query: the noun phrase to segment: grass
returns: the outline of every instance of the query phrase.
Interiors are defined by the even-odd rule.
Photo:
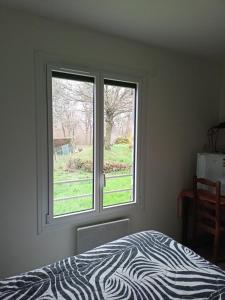
[[[67,161],[72,155],[65,155],[57,158],[57,159],[54,163],[54,199],[84,195],[88,194],[92,194],[93,186],[92,173],[86,172],[81,170],[77,170],[73,172],[69,172],[64,170],[65,165]],[[88,196],[86,197],[66,200],[54,201],[54,215],[58,215],[81,211],[93,208],[93,203],[92,196]],[[123,145],[113,145],[112,149],[104,151],[104,160],[123,163],[131,164],[132,156],[132,152],[127,145]],[[122,189],[132,188],[132,176],[113,179],[107,178],[107,177],[124,174],[129,174],[129,171],[118,171],[106,174],[106,185],[103,192]],[[116,205],[119,204],[132,201],[132,191],[126,191],[122,192],[116,192],[109,194],[104,194],[103,201],[104,206]],[[86,147],[83,151],[73,154],[77,158],[85,160],[92,160],[92,151],[91,147]],[[90,179],[86,182],[69,183],[63,184],[55,183],[58,181],[77,180],[80,179]]]

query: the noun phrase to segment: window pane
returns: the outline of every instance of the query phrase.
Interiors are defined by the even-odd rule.
[[[103,170],[105,174],[105,185],[103,193],[103,206],[105,207],[134,201],[134,194],[133,190],[134,186],[134,160],[135,138],[135,104],[136,88],[134,84],[115,82],[116,81],[105,80],[104,91],[104,165]]]
[[[71,79],[69,74],[65,74],[53,72],[52,81],[52,110],[53,132],[53,212],[54,216],[73,213],[82,211],[92,209],[94,205],[93,198],[93,130],[94,94],[94,86],[93,79],[88,81],[85,76],[83,80],[81,75]]]

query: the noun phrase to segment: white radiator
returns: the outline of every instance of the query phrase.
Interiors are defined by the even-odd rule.
[[[126,218],[128,219],[122,219],[114,221],[93,225],[77,228],[77,254],[79,254],[108,242],[112,241],[127,235],[129,234],[129,223],[130,219]]]

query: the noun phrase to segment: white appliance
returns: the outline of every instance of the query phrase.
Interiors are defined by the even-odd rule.
[[[197,177],[205,178],[214,181],[220,181],[221,183],[221,195],[225,195],[225,154],[211,153],[198,153],[197,158]]]

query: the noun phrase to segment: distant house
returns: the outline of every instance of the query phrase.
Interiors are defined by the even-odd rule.
[[[66,155],[72,153],[73,151],[73,147],[70,138],[55,138],[57,139],[53,139],[53,142],[54,154],[62,155]]]

